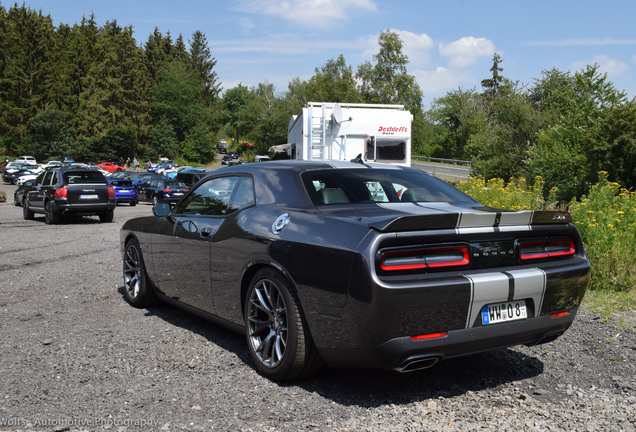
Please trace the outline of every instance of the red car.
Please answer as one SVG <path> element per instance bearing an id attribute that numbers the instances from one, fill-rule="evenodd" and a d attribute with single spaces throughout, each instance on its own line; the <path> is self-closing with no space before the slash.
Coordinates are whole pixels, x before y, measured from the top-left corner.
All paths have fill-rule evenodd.
<path id="1" fill-rule="evenodd" d="M 112 162 L 104 162 L 96 165 L 109 172 L 122 171 L 126 170 L 125 169 L 125 168 L 121 166 L 113 164 Z"/>

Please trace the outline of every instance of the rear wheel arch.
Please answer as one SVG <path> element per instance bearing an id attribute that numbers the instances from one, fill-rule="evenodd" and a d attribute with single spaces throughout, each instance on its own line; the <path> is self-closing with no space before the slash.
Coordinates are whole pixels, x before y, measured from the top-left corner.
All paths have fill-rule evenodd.
<path id="1" fill-rule="evenodd" d="M 244 269 L 241 281 L 240 306 L 242 311 L 246 300 L 247 292 L 250 286 L 250 284 L 255 274 L 259 272 L 260 270 L 269 268 L 279 272 L 290 282 L 290 284 L 296 295 L 298 295 L 297 285 L 289 273 L 281 266 L 273 262 L 260 261 L 251 263 Z"/>

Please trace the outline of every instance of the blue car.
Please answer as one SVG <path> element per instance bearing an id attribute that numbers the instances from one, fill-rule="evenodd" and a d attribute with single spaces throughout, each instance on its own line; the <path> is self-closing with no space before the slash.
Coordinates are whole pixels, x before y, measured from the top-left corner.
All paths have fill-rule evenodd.
<path id="1" fill-rule="evenodd" d="M 115 193 L 116 199 L 117 204 L 122 203 L 128 203 L 132 206 L 136 206 L 138 199 L 136 190 L 131 180 L 127 179 L 119 178 L 108 178 L 109 184 L 115 189 Z"/>

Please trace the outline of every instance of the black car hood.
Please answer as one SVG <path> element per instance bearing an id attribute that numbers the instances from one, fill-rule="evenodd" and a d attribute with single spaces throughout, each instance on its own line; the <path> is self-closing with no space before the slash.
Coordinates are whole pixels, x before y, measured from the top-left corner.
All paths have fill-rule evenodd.
<path id="1" fill-rule="evenodd" d="M 321 213 L 338 218 L 353 218 L 360 223 L 381 232 L 392 232 L 422 230 L 489 227 L 567 223 L 572 222 L 569 212 L 553 211 L 510 211 L 492 208 L 479 204 L 471 203 L 461 204 L 414 202 L 405 203 L 377 203 L 350 205 L 326 206 L 319 206 Z"/>

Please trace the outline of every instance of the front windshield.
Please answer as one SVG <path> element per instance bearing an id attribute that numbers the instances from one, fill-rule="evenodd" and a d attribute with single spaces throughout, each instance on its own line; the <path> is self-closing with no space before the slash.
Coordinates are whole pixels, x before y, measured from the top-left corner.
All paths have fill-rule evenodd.
<path id="1" fill-rule="evenodd" d="M 303 173 L 302 178 L 306 189 L 314 205 L 381 202 L 385 203 L 404 202 L 423 202 L 476 203 L 473 199 L 443 181 L 417 170 L 389 169 L 377 169 L 340 169 L 314 170 Z"/>

